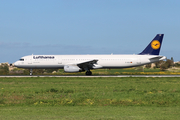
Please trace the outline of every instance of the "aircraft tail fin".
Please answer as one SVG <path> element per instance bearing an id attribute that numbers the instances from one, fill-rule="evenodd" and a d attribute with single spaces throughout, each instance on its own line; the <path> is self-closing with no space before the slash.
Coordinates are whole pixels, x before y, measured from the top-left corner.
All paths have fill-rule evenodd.
<path id="1" fill-rule="evenodd" d="M 138 54 L 140 55 L 144 55 L 148 54 L 151 55 L 159 55 L 159 54 L 161 47 L 164 34 L 157 34 L 155 37 L 144 50 L 140 53 Z"/>

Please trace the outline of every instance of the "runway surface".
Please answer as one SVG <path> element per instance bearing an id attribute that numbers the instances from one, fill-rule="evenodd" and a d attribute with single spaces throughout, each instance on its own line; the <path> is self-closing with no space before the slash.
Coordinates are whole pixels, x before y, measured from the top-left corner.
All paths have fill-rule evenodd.
<path id="1" fill-rule="evenodd" d="M 28 75 L 24 76 L 23 75 L 19 76 L 0 76 L 1 78 L 6 77 L 10 77 L 8 78 L 13 77 L 83 77 L 87 78 L 100 77 L 180 77 L 180 75 L 116 75 L 108 76 L 110 75 L 104 76 L 106 75 L 100 76 L 102 75 L 95 76 L 91 75 L 93 76 L 65 76 L 51 75 L 34 75 L 30 76 Z"/>

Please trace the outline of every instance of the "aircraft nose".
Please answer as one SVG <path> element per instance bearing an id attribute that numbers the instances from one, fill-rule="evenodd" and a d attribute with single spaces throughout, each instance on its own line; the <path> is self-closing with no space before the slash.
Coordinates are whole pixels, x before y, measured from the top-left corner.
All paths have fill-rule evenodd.
<path id="1" fill-rule="evenodd" d="M 19 63 L 17 60 L 14 64 L 15 67 L 18 67 Z"/>

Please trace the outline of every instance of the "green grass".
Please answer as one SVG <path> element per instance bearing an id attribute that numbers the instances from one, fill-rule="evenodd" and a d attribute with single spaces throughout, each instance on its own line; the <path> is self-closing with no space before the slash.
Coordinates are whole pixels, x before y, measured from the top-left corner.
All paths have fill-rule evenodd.
<path id="1" fill-rule="evenodd" d="M 86 106 L 51 106 L 47 107 L 23 106 L 24 107 L 18 106 L 14 106 L 10 107 L 1 107 L 0 110 L 0 116 L 1 120 L 53 120 L 103 120 L 178 120 L 180 117 L 180 108 L 178 107 L 149 107 L 141 106 L 143 107 L 135 106 L 128 106 L 124 107 L 112 106 L 90 106 L 92 107 Z"/>
<path id="2" fill-rule="evenodd" d="M 146 75 L 146 73 L 149 74 L 160 74 L 159 71 L 160 73 L 160 69 L 156 68 L 158 69 L 145 69 L 147 68 L 143 69 L 142 67 L 135 67 L 137 68 L 132 68 L 116 69 L 102 69 L 92 70 L 93 75 L 123 75 L 136 74 L 134 75 L 138 74 L 136 75 L 143 74 L 140 72 L 144 72 Z M 59 72 L 55 74 L 60 75 L 85 75 L 85 72 L 79 73 L 64 73 L 64 70 L 60 69 L 59 68 Z M 166 73 L 169 74 L 168 70 Z"/>
<path id="3" fill-rule="evenodd" d="M 1 78 L 0 83 L 0 106 L 23 105 L 64 105 L 79 106 L 77 105 L 86 106 L 110 106 L 108 105 L 115 106 L 175 106 L 180 105 L 179 98 L 180 100 L 180 83 L 179 78 L 50 78 L 48 77 L 44 78 L 40 78 Z"/>
<path id="4" fill-rule="evenodd" d="M 56 78 L 46 77 L 44 78 L 38 77 L 36 78 L 0 78 L 0 119 L 63 119 L 67 120 L 72 119 L 114 119 L 112 120 L 121 119 L 131 120 L 146 119 L 176 119 L 180 117 L 180 78 L 135 78 L 131 77 L 127 78 L 76 78 Z"/>
<path id="5" fill-rule="evenodd" d="M 130 68 L 116 69 L 99 69 L 91 70 L 93 75 L 180 75 L 179 68 L 175 67 L 177 68 L 173 68 L 163 71 L 162 72 L 159 68 L 153 69 L 144 68 L 141 66 L 139 67 Z M 34 69 L 33 75 L 72 75 L 70 76 L 79 75 L 84 76 L 85 74 L 85 72 L 69 73 L 64 72 L 64 70 L 63 69 L 59 69 L 57 72 L 53 73 L 48 73 L 44 72 L 44 74 L 42 69 Z M 27 69 L 26 68 L 24 73 L 10 73 L 7 75 L 29 75 L 29 70 Z M 22 71 L 25 69 L 19 68 L 18 69 L 18 70 L 22 70 Z"/>
<path id="6" fill-rule="evenodd" d="M 135 67 L 137 68 L 131 68 L 117 69 L 104 69 L 94 70 L 97 71 L 107 71 L 107 72 L 112 74 L 116 72 L 122 73 L 123 72 L 160 72 L 160 69 L 156 68 L 158 69 L 150 69 L 144 68 L 144 69 L 140 67 Z"/>

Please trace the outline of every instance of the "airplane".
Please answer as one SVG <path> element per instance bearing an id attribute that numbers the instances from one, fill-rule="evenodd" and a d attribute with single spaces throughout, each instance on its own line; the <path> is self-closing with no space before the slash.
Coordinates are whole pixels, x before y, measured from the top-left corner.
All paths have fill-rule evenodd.
<path id="1" fill-rule="evenodd" d="M 20 59 L 14 63 L 15 66 L 19 68 L 25 68 L 30 69 L 30 75 L 32 75 L 32 70 L 35 69 L 53 69 L 55 68 L 60 69 L 64 69 L 64 72 L 74 73 L 75 72 L 81 72 L 86 71 L 85 74 L 88 75 L 92 75 L 91 69 L 102 69 L 109 68 L 107 69 L 124 68 L 135 67 L 140 66 L 151 63 L 157 62 L 163 60 L 167 59 L 166 58 L 165 56 L 160 56 L 159 54 L 161 47 L 164 34 L 157 34 L 155 37 L 149 44 L 142 52 L 138 54 L 128 55 L 111 54 L 109 55 L 35 55 L 31 55 L 25 56 Z"/>

